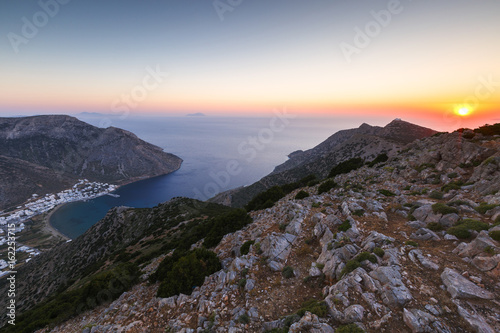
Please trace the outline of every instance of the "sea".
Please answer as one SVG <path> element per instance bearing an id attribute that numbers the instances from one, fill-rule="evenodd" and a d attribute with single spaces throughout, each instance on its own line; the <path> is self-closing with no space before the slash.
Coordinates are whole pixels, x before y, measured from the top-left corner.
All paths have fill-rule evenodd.
<path id="1" fill-rule="evenodd" d="M 121 187 L 115 191 L 113 196 L 106 195 L 90 200 L 65 204 L 53 213 L 50 220 L 51 225 L 69 238 L 76 238 L 105 216 L 110 209 L 117 206 L 123 206 L 139 208 L 152 207 L 179 196 L 205 200 L 223 191 L 251 184 L 273 171 L 274 167 L 286 161 L 290 153 L 299 150 L 306 150 L 314 147 L 339 130 L 349 128 L 359 127 L 366 119 L 325 118 L 298 116 L 294 116 L 282 111 L 275 111 L 267 117 L 228 117 L 194 116 L 167 117 L 131 115 L 127 116 L 92 114 L 85 113 L 76 116 L 81 120 L 99 127 L 113 126 L 130 131 L 140 138 L 182 158 L 183 162 L 180 169 L 170 174 L 135 182 Z M 375 123 L 386 124 L 379 119 L 373 119 Z"/>

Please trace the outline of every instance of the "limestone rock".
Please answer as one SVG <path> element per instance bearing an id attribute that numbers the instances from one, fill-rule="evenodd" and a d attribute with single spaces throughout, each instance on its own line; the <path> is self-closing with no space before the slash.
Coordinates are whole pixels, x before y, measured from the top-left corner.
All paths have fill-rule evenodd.
<path id="1" fill-rule="evenodd" d="M 490 292 L 478 286 L 458 273 L 458 272 L 454 270 L 446 267 L 441 276 L 441 278 L 448 291 L 453 298 L 469 298 L 490 299 L 494 299 L 494 295 Z"/>

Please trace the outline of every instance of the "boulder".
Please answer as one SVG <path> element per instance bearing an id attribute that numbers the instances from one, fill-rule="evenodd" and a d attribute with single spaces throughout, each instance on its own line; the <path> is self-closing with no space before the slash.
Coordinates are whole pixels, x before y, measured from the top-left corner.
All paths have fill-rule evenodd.
<path id="1" fill-rule="evenodd" d="M 432 209 L 432 205 L 431 204 L 427 204 L 418 208 L 414 211 L 412 215 L 420 221 L 427 223 L 435 222 L 439 222 L 442 216 L 441 214 L 435 214 Z"/>
<path id="2" fill-rule="evenodd" d="M 306 312 L 302 318 L 297 322 L 291 325 L 288 332 L 293 333 L 305 333 L 309 332 L 313 333 L 334 333 L 333 328 L 327 324 L 321 323 L 316 315 L 309 313 L 311 312 Z"/>
<path id="3" fill-rule="evenodd" d="M 441 278 L 448 291 L 453 298 L 465 298 L 488 299 L 494 299 L 494 295 L 490 292 L 478 286 L 458 273 L 458 272 L 454 270 L 446 267 L 441 276 Z"/>
<path id="4" fill-rule="evenodd" d="M 460 218 L 458 214 L 453 213 L 451 214 L 447 214 L 441 217 L 440 221 L 439 219 L 439 224 L 445 227 L 450 227 L 454 225 Z"/>
<path id="5" fill-rule="evenodd" d="M 471 325 L 475 332 L 480 333 L 495 333 L 495 331 L 486 321 L 480 314 L 474 311 L 470 311 L 461 306 L 458 302 L 454 301 L 457 306 L 458 312 L 461 317 Z"/>
<path id="6" fill-rule="evenodd" d="M 427 312 L 416 309 L 408 309 L 404 308 L 403 319 L 406 325 L 414 332 L 435 332 L 435 329 L 430 325 L 438 319 Z"/>
<path id="7" fill-rule="evenodd" d="M 263 256 L 269 257 L 272 260 L 284 261 L 288 256 L 292 249 L 292 243 L 296 240 L 297 236 L 287 233 L 283 234 L 273 232 L 273 233 L 264 238 L 261 244 L 261 249 L 263 252 Z"/>
<path id="8" fill-rule="evenodd" d="M 434 232 L 429 229 L 425 228 L 421 228 L 416 231 L 416 232 L 411 234 L 410 236 L 412 239 L 423 240 L 440 240 L 440 237 Z"/>
<path id="9" fill-rule="evenodd" d="M 495 241 L 489 236 L 487 231 L 483 230 L 478 235 L 475 239 L 463 248 L 458 254 L 459 256 L 464 257 L 473 257 L 480 253 L 482 253 L 486 247 L 498 248 L 499 246 L 498 242 Z"/>
<path id="10" fill-rule="evenodd" d="M 484 272 L 490 271 L 494 269 L 500 262 L 500 254 L 498 254 L 494 256 L 476 256 L 471 262 L 472 264 L 480 270 Z"/>

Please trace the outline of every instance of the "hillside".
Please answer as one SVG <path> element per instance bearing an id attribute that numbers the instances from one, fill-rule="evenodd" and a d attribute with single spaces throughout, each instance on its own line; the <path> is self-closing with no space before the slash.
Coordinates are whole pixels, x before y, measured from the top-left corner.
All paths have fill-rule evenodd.
<path id="1" fill-rule="evenodd" d="M 173 172 L 180 167 L 182 160 L 174 155 L 166 153 L 160 148 L 144 141 L 127 131 L 111 127 L 104 129 L 95 127 L 69 116 L 56 115 L 16 118 L 0 118 L 0 174 L 2 178 L 0 185 L 0 210 L 23 202 L 33 194 L 41 195 L 60 191 L 75 183 L 76 179 L 86 178 L 92 181 L 96 181 L 120 184 Z"/>
<path id="2" fill-rule="evenodd" d="M 298 151 L 289 155 L 289 160 L 275 168 L 273 172 L 252 185 L 222 193 L 214 197 L 211 201 L 236 207 L 242 207 L 246 204 L 257 194 L 276 185 L 281 185 L 297 181 L 311 174 L 315 175 L 319 178 L 326 178 L 332 166 L 355 157 L 371 160 L 383 153 L 392 156 L 405 145 L 415 140 L 434 135 L 436 131 L 396 119 L 384 127 L 372 126 L 363 123 L 359 128 L 339 131 L 317 146 L 307 151 Z"/>
<path id="3" fill-rule="evenodd" d="M 54 291 L 45 306 L 25 313 L 17 326 L 1 332 L 29 332 L 28 325 L 51 323 L 50 327 L 39 332 L 296 332 L 496 332 L 500 330 L 500 282 L 500 133 L 484 131 L 475 133 L 468 130 L 437 135 L 412 142 L 397 155 L 384 162 L 365 165 L 315 185 L 297 188 L 269 208 L 250 212 L 252 223 L 239 211 L 218 205 L 178 198 L 152 209 L 117 208 L 80 238 L 42 255 L 21 268 L 19 281 L 27 281 L 19 298 L 38 302 Z M 74 313 L 64 313 L 79 304 L 85 304 Z M 324 183 L 333 181 L 332 188 L 323 192 Z M 96 304 L 96 295 L 109 295 Z M 212 249 L 214 253 L 204 250 L 188 251 L 199 247 Z M 124 287 L 117 289 L 117 280 Z"/>

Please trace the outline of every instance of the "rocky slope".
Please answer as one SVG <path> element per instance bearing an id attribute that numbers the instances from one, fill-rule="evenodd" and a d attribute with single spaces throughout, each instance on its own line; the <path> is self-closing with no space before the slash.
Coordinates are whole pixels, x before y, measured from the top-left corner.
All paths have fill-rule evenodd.
<path id="1" fill-rule="evenodd" d="M 0 118 L 0 174 L 2 178 L 0 185 L 0 209 L 15 205 L 25 200 L 35 193 L 40 195 L 65 189 L 69 183 L 74 183 L 76 179 L 86 178 L 90 180 L 120 184 L 136 180 L 165 174 L 175 171 L 180 167 L 182 160 L 174 155 L 163 152 L 161 148 L 142 141 L 133 134 L 127 131 L 111 127 L 103 129 L 92 126 L 69 116 L 55 115 L 18 118 Z"/>
<path id="2" fill-rule="evenodd" d="M 214 249 L 222 263 L 222 269 L 206 277 L 204 283 L 193 289 L 190 295 L 179 295 L 166 298 L 157 297 L 158 284 L 151 284 L 145 281 L 168 256 L 166 252 L 142 266 L 143 281 L 111 303 L 101 306 L 42 332 L 335 332 L 356 332 L 360 329 L 369 332 L 500 332 L 500 198 L 498 177 L 500 173 L 500 136 L 485 136 L 468 132 L 455 132 L 415 141 L 385 163 L 364 167 L 335 177 L 336 187 L 318 195 L 318 185 L 295 190 L 266 210 L 252 212 L 253 222 L 239 231 L 227 234 Z M 130 214 L 129 210 L 111 213 L 109 223 L 132 230 L 130 224 L 147 225 L 152 216 L 169 216 L 161 207 L 155 212 L 145 210 L 135 220 L 116 218 L 112 214 Z M 180 208 L 174 216 L 196 213 L 190 208 Z M 99 247 L 85 254 L 88 258 L 101 251 Z M 307 192 L 309 196 L 296 200 L 299 191 Z"/>
<path id="3" fill-rule="evenodd" d="M 382 153 L 392 156 L 405 145 L 415 140 L 434 135 L 436 131 L 396 119 L 384 127 L 372 126 L 363 123 L 359 128 L 339 131 L 314 148 L 306 151 L 298 151 L 290 154 L 288 161 L 276 167 L 272 173 L 252 185 L 222 193 L 215 197 L 211 201 L 236 207 L 243 207 L 256 194 L 276 185 L 281 185 L 293 182 L 312 174 L 322 178 L 326 177 L 333 166 L 339 163 L 355 157 L 359 157 L 370 160 Z"/>

